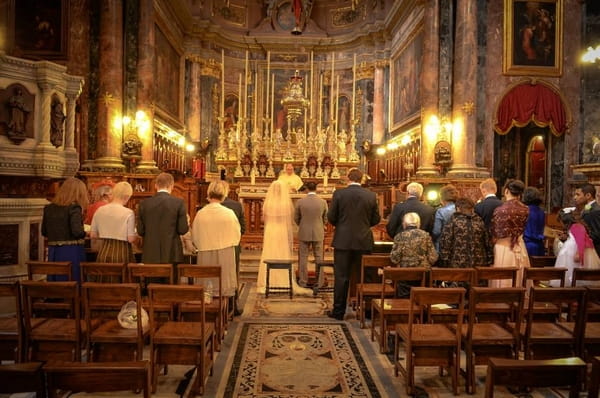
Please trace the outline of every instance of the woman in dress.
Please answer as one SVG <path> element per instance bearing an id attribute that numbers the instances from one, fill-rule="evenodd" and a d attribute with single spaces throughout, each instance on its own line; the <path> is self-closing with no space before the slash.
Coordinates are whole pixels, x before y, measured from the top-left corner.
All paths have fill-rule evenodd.
<path id="1" fill-rule="evenodd" d="M 42 235 L 48 239 L 48 261 L 70 261 L 72 265 L 73 280 L 80 281 L 80 262 L 85 260 L 84 239 L 86 235 L 83 225 L 83 209 L 87 208 L 89 201 L 86 185 L 80 180 L 70 177 L 65 180 L 57 192 L 51 203 L 45 206 L 43 213 L 42 226 Z M 48 280 L 55 281 L 67 279 L 64 277 L 48 275 Z"/>
<path id="2" fill-rule="evenodd" d="M 192 240 L 198 251 L 197 256 L 197 265 L 204 265 L 221 266 L 222 294 L 226 296 L 234 296 L 237 288 L 235 249 L 240 241 L 241 235 L 239 222 L 234 212 L 220 203 L 228 196 L 228 185 L 222 180 L 210 182 L 207 192 L 209 203 L 196 213 L 192 226 Z M 211 281 L 214 288 L 218 288 L 218 282 Z"/>
<path id="3" fill-rule="evenodd" d="M 293 240 L 293 223 L 294 207 L 289 194 L 289 187 L 284 181 L 276 180 L 271 183 L 267 192 L 263 205 L 264 232 L 263 245 L 260 262 L 257 283 L 257 291 L 264 294 L 266 285 L 266 266 L 263 260 L 274 259 L 287 259 L 294 261 L 292 250 Z M 289 287 L 289 282 L 287 270 L 272 270 L 270 273 L 270 285 L 280 287 Z M 303 288 L 299 286 L 294 278 L 292 278 L 292 287 L 294 295 L 305 295 L 312 296 L 313 292 L 311 289 Z"/>
<path id="4" fill-rule="evenodd" d="M 592 241 L 585 226 L 582 222 L 580 212 L 574 207 L 569 207 L 561 210 L 558 215 L 559 220 L 568 232 L 568 236 L 566 240 L 562 245 L 557 255 L 555 267 L 562 267 L 567 268 L 567 272 L 565 280 L 565 286 L 571 286 L 572 282 L 573 269 L 578 268 L 595 269 L 600 268 L 600 259 L 596 252 Z M 559 281 L 551 281 L 551 285 L 555 286 L 559 285 Z"/>
<path id="5" fill-rule="evenodd" d="M 545 214 L 540 205 L 542 202 L 541 193 L 536 187 L 527 187 L 523 194 L 523 203 L 529 207 L 529 214 L 524 233 L 524 239 L 527 250 L 529 256 L 541 256 L 545 255 L 544 235 L 545 221 Z"/>
<path id="6" fill-rule="evenodd" d="M 90 235 L 92 239 L 98 239 L 102 240 L 102 244 L 97 256 L 96 261 L 101 262 L 126 263 L 135 262 L 132 245 L 137 242 L 138 237 L 135 231 L 135 216 L 133 211 L 125 206 L 131 197 L 133 192 L 131 185 L 127 182 L 122 181 L 116 184 L 112 190 L 112 201 L 108 204 L 98 208 L 92 220 Z"/>
<path id="7" fill-rule="evenodd" d="M 503 193 L 505 202 L 494 210 L 491 222 L 492 237 L 494 244 L 494 267 L 518 267 L 517 280 L 517 286 L 521 286 L 524 268 L 529 267 L 529 259 L 525 244 L 523 239 L 523 235 L 529 212 L 529 209 L 519 200 L 525 188 L 524 183 L 519 180 L 510 179 L 505 184 L 503 188 Z M 490 281 L 490 287 L 511 287 L 513 283 L 509 280 Z"/>

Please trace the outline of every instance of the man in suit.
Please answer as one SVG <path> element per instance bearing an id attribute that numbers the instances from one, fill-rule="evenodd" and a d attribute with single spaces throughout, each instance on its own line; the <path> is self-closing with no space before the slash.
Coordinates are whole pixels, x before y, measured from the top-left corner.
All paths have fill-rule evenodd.
<path id="1" fill-rule="evenodd" d="M 420 183 L 414 182 L 407 185 L 408 198 L 404 202 L 398 203 L 395 205 L 390 216 L 389 216 L 386 228 L 388 235 L 393 239 L 398 233 L 403 231 L 402 221 L 405 214 L 412 212 L 414 212 L 418 214 L 421 220 L 421 224 L 420 229 L 427 231 L 431 234 L 433 227 L 435 209 L 429 205 L 419 201 L 423 193 L 423 187 Z"/>
<path id="2" fill-rule="evenodd" d="M 225 194 L 225 198 L 221 204 L 226 207 L 232 210 L 235 214 L 237 218 L 240 225 L 240 231 L 243 235 L 245 231 L 245 222 L 244 211 L 241 203 L 232 199 L 227 196 L 229 188 L 228 184 L 224 181 L 227 187 L 227 193 Z M 241 244 L 235 247 L 236 275 L 238 282 L 239 280 L 240 264 Z M 242 309 L 240 309 L 238 305 L 239 293 L 239 285 L 237 289 L 236 287 L 234 302 L 234 315 L 238 316 L 242 314 Z"/>
<path id="3" fill-rule="evenodd" d="M 596 251 L 600 256 L 600 206 L 596 201 L 596 190 L 594 186 L 588 183 L 583 185 L 575 190 L 574 199 L 578 209 L 583 209 L 581 214 L 583 219 L 589 228 L 589 232 Z"/>
<path id="4" fill-rule="evenodd" d="M 308 257 L 310 248 L 312 248 L 315 261 L 318 262 L 323 260 L 323 245 L 325 224 L 327 221 L 327 202 L 316 194 L 316 184 L 313 182 L 308 182 L 304 185 L 308 191 L 305 197 L 298 200 L 295 205 L 294 220 L 299 228 L 298 232 L 299 248 L 298 256 L 299 256 L 298 266 L 299 272 L 299 285 L 303 287 L 307 287 L 308 281 Z"/>
<path id="5" fill-rule="evenodd" d="M 495 180 L 491 178 L 488 178 L 481 182 L 479 186 L 483 199 L 474 206 L 475 213 L 479 215 L 483 219 L 486 229 L 490 232 L 492 217 L 495 209 L 503 203 L 496 195 L 497 187 Z"/>
<path id="6" fill-rule="evenodd" d="M 370 253 L 373 249 L 374 241 L 371 227 L 378 224 L 380 219 L 376 196 L 374 193 L 359 186 L 363 173 L 357 169 L 351 169 L 347 176 L 349 183 L 346 188 L 337 190 L 333 193 L 331 205 L 327 214 L 328 222 L 336 227 L 332 244 L 334 251 L 334 300 L 333 309 L 326 314 L 330 317 L 339 320 L 343 320 L 346 309 L 347 300 L 349 289 L 352 293 L 356 288 L 356 284 L 359 277 L 362 255 Z"/>
<path id="7" fill-rule="evenodd" d="M 172 175 L 168 173 L 162 173 L 157 176 L 155 183 L 156 194 L 140 203 L 138 213 L 137 232 L 143 239 L 142 262 L 147 263 L 168 263 L 175 264 L 183 261 L 183 250 L 180 235 L 184 235 L 189 229 L 186 207 L 182 199 L 171 196 L 171 192 L 174 185 L 174 180 Z"/>

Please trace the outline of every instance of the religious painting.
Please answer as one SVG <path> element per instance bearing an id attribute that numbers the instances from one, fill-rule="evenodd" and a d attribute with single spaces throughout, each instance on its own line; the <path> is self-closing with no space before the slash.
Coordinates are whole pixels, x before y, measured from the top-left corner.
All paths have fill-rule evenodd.
<path id="1" fill-rule="evenodd" d="M 171 44 L 165 35 L 158 26 L 155 26 L 156 55 L 155 60 L 155 86 L 154 88 L 156 105 L 175 119 L 179 119 L 180 103 L 180 81 L 181 59 L 180 55 Z"/>
<path id="2" fill-rule="evenodd" d="M 535 1 L 513 0 L 504 0 L 505 11 L 504 18 L 504 52 L 503 73 L 509 75 L 561 76 L 562 72 L 562 0 L 543 0 Z"/>
<path id="3" fill-rule="evenodd" d="M 19 0 L 14 2 L 14 34 L 15 54 L 31 58 L 60 59 L 67 57 L 68 29 L 68 0 Z"/>
<path id="4" fill-rule="evenodd" d="M 271 69 L 271 72 L 274 77 L 274 88 L 269 89 L 274 91 L 269 96 L 269 105 L 273 108 L 269 110 L 273 116 L 273 129 L 276 134 L 279 129 L 282 137 L 287 139 L 289 128 L 288 123 L 292 122 L 291 129 L 294 133 L 304 128 L 304 111 L 299 115 L 292 117 L 288 118 L 288 110 L 282 105 L 282 101 L 288 94 L 288 87 L 290 80 L 294 75 L 296 69 Z M 309 77 L 307 72 L 302 70 L 298 73 L 303 79 L 301 85 L 304 94 L 305 90 L 306 81 Z"/>
<path id="5" fill-rule="evenodd" d="M 417 30 L 403 47 L 398 50 L 392 58 L 391 67 L 391 111 L 390 113 L 392 130 L 396 130 L 409 125 L 417 121 L 420 115 L 421 99 L 420 94 L 419 83 L 422 66 L 422 51 L 423 35 L 422 30 Z"/>
<path id="6" fill-rule="evenodd" d="M 225 119 L 224 126 L 226 132 L 231 129 L 235 129 L 236 124 L 238 120 L 239 114 L 239 100 L 237 95 L 229 93 L 225 95 L 224 104 L 224 113 Z"/>
<path id="7" fill-rule="evenodd" d="M 338 107 L 337 111 L 338 131 L 346 130 L 346 132 L 350 132 L 350 113 L 351 100 L 345 95 L 340 95 L 338 98 Z"/>

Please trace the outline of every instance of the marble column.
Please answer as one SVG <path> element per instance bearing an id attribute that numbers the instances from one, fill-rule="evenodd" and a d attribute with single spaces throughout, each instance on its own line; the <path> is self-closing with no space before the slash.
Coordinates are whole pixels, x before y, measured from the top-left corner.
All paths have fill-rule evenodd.
<path id="1" fill-rule="evenodd" d="M 153 105 L 154 97 L 154 83 L 155 73 L 154 69 L 155 47 L 155 34 L 153 1 L 149 0 L 139 0 L 139 7 L 138 48 L 137 75 L 137 110 L 145 113 L 148 123 L 145 130 L 138 130 L 139 137 L 142 143 L 142 158 L 139 162 L 136 168 L 136 172 L 149 173 L 159 172 L 154 159 L 153 143 L 153 135 L 154 109 Z"/>
<path id="2" fill-rule="evenodd" d="M 122 0 L 106 0 L 101 2 L 100 23 L 99 85 L 98 120 L 98 132 L 97 149 L 98 157 L 94 162 L 94 168 L 104 171 L 122 171 L 125 167 L 121 159 L 122 131 L 119 120 L 122 116 L 123 84 L 123 13 Z"/>
<path id="3" fill-rule="evenodd" d="M 475 164 L 476 125 L 477 81 L 477 0 L 458 0 L 456 12 L 455 46 L 454 57 L 454 83 L 452 113 L 452 153 L 453 163 L 448 174 L 456 176 L 469 177 L 478 175 L 482 170 L 478 169 Z"/>
<path id="4" fill-rule="evenodd" d="M 75 126 L 76 106 L 76 102 L 83 89 L 83 80 L 76 78 L 68 81 L 66 93 L 67 102 L 66 107 L 67 112 L 66 119 L 65 144 L 65 150 L 71 152 L 76 152 L 74 136 L 75 136 Z"/>
<path id="5" fill-rule="evenodd" d="M 375 62 L 374 79 L 373 117 L 373 144 L 380 144 L 384 142 L 385 129 L 384 110 L 384 85 L 385 81 L 384 76 L 384 69 L 387 65 L 387 61 L 381 60 Z"/>
<path id="6" fill-rule="evenodd" d="M 434 148 L 438 138 L 437 131 L 433 131 L 435 123 L 434 120 L 439 117 L 439 108 L 438 108 L 439 96 L 439 0 L 427 0 L 425 5 L 423 41 L 422 48 L 423 59 L 420 79 L 421 101 L 422 105 L 421 142 L 421 157 L 417 174 L 419 176 L 434 176 L 438 175 L 438 171 L 434 164 Z"/>
<path id="7" fill-rule="evenodd" d="M 38 83 L 42 90 L 42 96 L 40 111 L 41 118 L 40 129 L 41 133 L 40 140 L 38 146 L 46 147 L 51 147 L 50 138 L 51 112 L 51 97 L 53 85 L 46 83 Z"/>
<path id="8" fill-rule="evenodd" d="M 200 59 L 196 57 L 191 58 L 189 89 L 188 95 L 189 101 L 189 105 L 188 112 L 186 116 L 186 124 L 189 135 L 192 142 L 199 142 L 201 138 L 200 127 L 201 118 L 200 113 L 201 104 L 200 87 Z"/>

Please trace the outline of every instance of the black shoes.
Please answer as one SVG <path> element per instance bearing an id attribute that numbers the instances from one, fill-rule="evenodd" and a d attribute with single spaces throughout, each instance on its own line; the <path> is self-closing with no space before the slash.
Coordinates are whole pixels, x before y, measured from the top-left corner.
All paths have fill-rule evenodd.
<path id="1" fill-rule="evenodd" d="M 344 315 L 343 314 L 341 315 L 336 314 L 331 311 L 327 311 L 327 316 L 334 319 L 341 321 L 345 320 L 344 319 Z"/>

